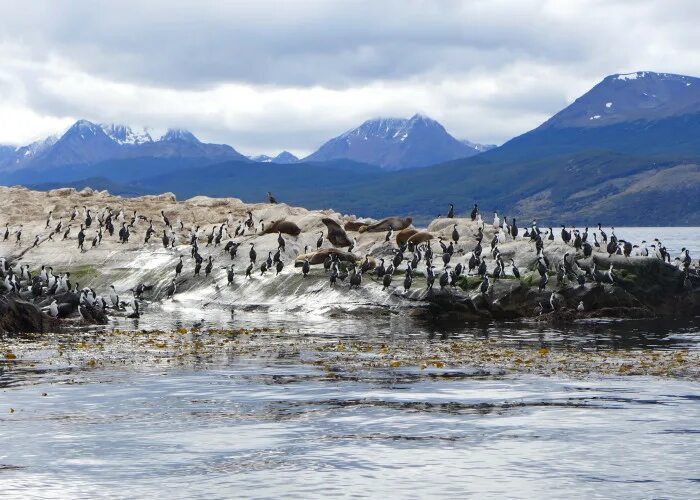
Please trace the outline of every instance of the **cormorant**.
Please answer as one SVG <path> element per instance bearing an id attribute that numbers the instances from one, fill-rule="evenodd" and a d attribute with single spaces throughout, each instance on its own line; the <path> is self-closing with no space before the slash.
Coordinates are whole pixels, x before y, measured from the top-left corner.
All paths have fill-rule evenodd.
<path id="1" fill-rule="evenodd" d="M 470 215 L 471 215 L 471 220 L 474 221 L 475 221 L 479 212 L 478 207 L 479 206 L 475 203 Z"/>

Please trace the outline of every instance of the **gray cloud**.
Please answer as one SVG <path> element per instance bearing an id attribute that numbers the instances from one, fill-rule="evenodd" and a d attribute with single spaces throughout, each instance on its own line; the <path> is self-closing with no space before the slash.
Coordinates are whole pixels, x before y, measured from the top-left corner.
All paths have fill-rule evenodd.
<path id="1" fill-rule="evenodd" d="M 49 126 L 78 117 L 129 122 L 160 127 L 176 124 L 190 127 L 206 139 L 232 143 L 244 151 L 311 150 L 323 140 L 370 117 L 380 115 L 410 115 L 417 110 L 442 121 L 457 136 L 485 142 L 501 142 L 532 127 L 610 73 L 641 69 L 700 74 L 700 61 L 695 57 L 700 41 L 696 25 L 700 8 L 696 1 L 509 0 L 457 1 L 335 1 L 274 2 L 86 1 L 26 2 L 5 8 L 0 20 L 0 86 L 0 110 L 21 108 L 26 127 L 0 128 L 0 141 L 19 140 L 30 133 L 33 118 L 37 123 L 37 135 Z"/>

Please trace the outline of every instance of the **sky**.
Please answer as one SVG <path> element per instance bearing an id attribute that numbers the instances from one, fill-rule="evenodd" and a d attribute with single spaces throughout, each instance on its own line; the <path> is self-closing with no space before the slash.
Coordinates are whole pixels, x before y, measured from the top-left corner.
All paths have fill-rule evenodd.
<path id="1" fill-rule="evenodd" d="M 601 0 L 377 1 L 240 1 L 114 0 L 2 2 L 0 39 L 0 144 L 23 144 L 66 130 L 76 119 L 122 123 L 159 131 L 172 127 L 187 128 L 204 141 L 229 144 L 244 154 L 273 154 L 286 149 L 303 157 L 326 140 L 373 117 L 408 117 L 419 112 L 440 121 L 455 138 L 498 144 L 537 126 L 609 74 L 646 70 L 700 76 L 700 29 L 700 3 L 695 0 Z"/>

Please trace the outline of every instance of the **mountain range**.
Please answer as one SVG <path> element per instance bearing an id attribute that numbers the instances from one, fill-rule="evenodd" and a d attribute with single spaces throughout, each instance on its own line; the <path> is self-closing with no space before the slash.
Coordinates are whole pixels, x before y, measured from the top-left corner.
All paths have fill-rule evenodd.
<path id="1" fill-rule="evenodd" d="M 135 131 L 126 125 L 106 124 L 96 124 L 86 120 L 79 120 L 59 137 L 53 136 L 16 149 L 11 153 L 6 146 L 0 154 L 0 172 L 13 172 L 24 170 L 28 172 L 45 171 L 65 166 L 92 165 L 109 160 L 139 158 L 170 159 L 197 158 L 212 161 L 237 160 L 248 160 L 229 145 L 209 144 L 200 142 L 191 132 L 180 129 L 170 129 L 161 137 L 154 141 L 147 130 Z"/>
<path id="2" fill-rule="evenodd" d="M 252 161 L 264 163 L 270 163 L 287 164 L 299 162 L 299 158 L 287 151 L 283 151 L 277 155 L 273 157 L 266 155 L 261 155 L 253 156 L 249 157 Z"/>
<path id="3" fill-rule="evenodd" d="M 123 126 L 99 126 L 81 120 L 60 138 L 53 138 L 21 148 L 0 148 L 0 168 L 5 169 L 4 183 L 21 183 L 41 188 L 67 184 L 78 187 L 89 185 L 123 194 L 174 191 L 180 198 L 200 194 L 236 196 L 248 201 L 260 201 L 269 189 L 281 200 L 314 208 L 328 208 L 375 217 L 409 213 L 420 222 L 444 213 L 449 202 L 465 213 L 477 201 L 485 213 L 494 211 L 526 221 L 536 217 L 541 224 L 601 223 L 620 225 L 700 225 L 700 78 L 647 71 L 611 75 L 539 126 L 493 149 L 454 139 L 439 123 L 418 114 L 408 119 L 373 119 L 323 144 L 317 151 L 300 161 L 290 156 L 245 158 L 229 146 L 204 144 L 185 131 L 172 130 L 156 141 L 145 131 L 135 132 Z"/>
<path id="4" fill-rule="evenodd" d="M 22 147 L 0 146 L 0 172 L 43 172 L 60 167 L 90 166 L 106 161 L 141 158 L 191 160 L 196 163 L 246 159 L 260 163 L 289 164 L 299 162 L 299 158 L 286 150 L 275 156 L 261 155 L 246 157 L 229 145 L 203 143 L 190 132 L 182 129 L 169 129 L 163 136 L 154 140 L 148 130 L 135 130 L 124 124 L 98 124 L 85 120 L 79 120 L 60 136 L 52 136 Z M 325 143 L 314 153 L 305 158 L 306 162 L 322 162 L 340 160 L 348 160 L 374 165 L 389 170 L 426 166 L 453 159 L 471 157 L 492 147 L 455 139 L 436 121 L 420 115 L 416 115 L 409 119 L 374 119 Z"/>

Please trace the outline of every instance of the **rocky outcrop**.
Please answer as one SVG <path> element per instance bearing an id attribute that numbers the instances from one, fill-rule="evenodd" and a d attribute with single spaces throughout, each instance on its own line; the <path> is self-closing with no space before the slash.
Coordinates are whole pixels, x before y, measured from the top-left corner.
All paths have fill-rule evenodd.
<path id="1" fill-rule="evenodd" d="M 42 312 L 36 305 L 26 301 L 6 296 L 0 295 L 0 333 L 6 334 L 27 333 L 40 333 L 52 331 L 57 331 L 60 327 L 60 320 L 55 319 Z"/>
<path id="2" fill-rule="evenodd" d="M 174 311 L 172 301 L 164 300 L 180 257 L 184 266 L 177 280 L 176 299 L 182 309 L 204 307 L 266 308 L 298 314 L 332 314 L 363 311 L 398 311 L 413 315 L 452 315 L 470 321 L 534 318 L 553 322 L 592 317 L 694 316 L 700 313 L 700 278 L 694 265 L 688 274 L 656 258 L 625 257 L 594 249 L 591 258 L 559 239 L 543 241 L 543 254 L 550 263 L 547 284 L 541 289 L 535 243 L 528 238 L 495 237 L 493 225 L 483 225 L 482 253 L 490 280 L 486 294 L 481 291 L 482 278 L 467 266 L 480 234 L 477 223 L 468 218 L 437 218 L 425 229 L 411 227 L 409 218 L 391 218 L 359 227 L 355 218 L 328 210 L 316 211 L 280 204 L 246 204 L 235 198 L 212 199 L 201 196 L 179 203 L 170 195 L 123 199 L 105 192 L 79 193 L 72 189 L 43 193 L 20 188 L 0 188 L 0 228 L 8 221 L 13 236 L 0 243 L 0 256 L 9 259 L 17 276 L 22 265 L 36 277 L 42 266 L 51 266 L 57 276 L 70 271 L 70 285 L 94 289 L 98 297 L 108 298 L 107 316 L 124 316 L 132 312 L 133 290 L 144 284 L 150 310 Z M 82 207 L 91 208 L 94 219 L 111 209 L 114 214 L 123 212 L 126 225 L 137 211 L 129 242 L 120 242 L 117 235 L 103 234 L 102 242 L 92 245 L 98 229 L 95 222 L 86 232 L 85 249 L 79 250 L 76 237 L 85 212 Z M 79 292 L 59 298 L 59 317 L 79 319 Z M 55 296 L 44 287 L 39 298 L 31 299 L 30 280 L 23 278 L 21 298 L 35 301 L 38 307 L 47 307 Z M 197 275 L 190 245 L 191 230 L 200 226 L 199 252 L 205 264 Z M 495 263 L 490 244 L 494 241 L 505 264 L 505 276 L 494 277 Z M 35 314 L 26 305 L 16 306 L 8 328 L 22 328 L 15 319 Z M 427 287 L 426 253 L 430 247 L 435 280 L 432 289 Z M 440 286 L 447 262 L 453 271 L 460 267 L 462 274 Z M 62 238 L 74 206 L 81 208 L 68 238 Z M 109 300 L 110 284 L 127 305 L 114 308 Z M 565 254 L 574 270 L 563 277 L 557 275 Z M 277 254 L 284 266 L 261 267 L 264 260 Z M 387 286 L 377 271 L 392 267 L 395 273 Z M 218 242 L 207 239 L 229 223 L 229 231 Z M 23 241 L 18 245 L 12 240 L 18 224 L 23 224 Z M 454 252 L 443 261 L 442 245 L 453 241 Z M 612 283 L 600 276 L 613 263 L 615 278 Z M 82 316 L 91 322 L 104 322 L 106 317 L 88 312 Z M 352 264 L 362 273 L 360 281 L 351 287 Z M 253 247 L 258 257 L 251 273 L 245 277 Z M 308 257 L 312 268 L 305 278 L 298 269 Z M 35 317 L 26 328 L 46 328 L 45 314 L 40 325 Z M 145 232 L 152 220 L 156 234 L 145 243 Z M 337 276 L 331 281 L 330 261 L 338 260 Z M 164 247 L 162 240 L 163 230 L 176 241 Z M 405 280 L 406 267 L 415 263 L 412 280 Z M 59 234 L 52 230 L 62 218 L 64 228 Z M 328 227 L 332 227 L 339 239 L 328 239 Z M 173 228 L 166 228 L 160 211 L 168 217 Z M 209 273 L 203 271 L 210 256 L 213 262 Z M 235 266 L 232 282 L 227 281 L 231 265 Z M 50 210 L 54 212 L 48 229 L 45 224 Z M 389 227 L 393 228 L 396 238 L 386 238 Z M 353 243 L 352 251 L 335 246 Z M 513 265 L 519 270 L 520 279 L 513 277 Z M 244 234 L 233 235 L 235 228 L 244 228 Z M 37 246 L 31 245 L 37 234 L 40 238 Z M 284 233 L 281 246 L 277 231 Z M 6 287 L 0 281 L 0 294 Z"/>

